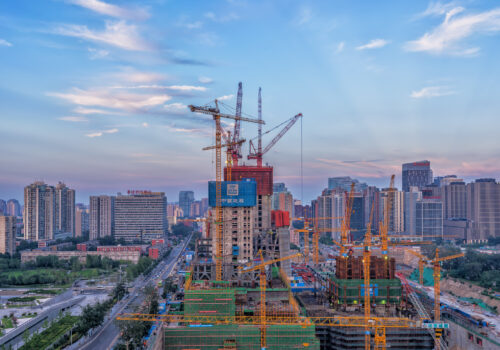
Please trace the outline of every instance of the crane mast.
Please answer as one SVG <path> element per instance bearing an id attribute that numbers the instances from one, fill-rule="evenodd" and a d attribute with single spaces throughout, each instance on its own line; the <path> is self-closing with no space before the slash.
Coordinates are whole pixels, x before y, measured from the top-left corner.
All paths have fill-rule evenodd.
<path id="1" fill-rule="evenodd" d="M 188 105 L 189 109 L 193 112 L 211 115 L 215 123 L 215 146 L 214 146 L 216 154 L 216 201 L 215 214 L 216 242 L 216 252 L 215 256 L 216 266 L 216 280 L 221 282 L 222 278 L 223 241 L 222 222 L 221 188 L 222 186 L 222 162 L 221 158 L 223 130 L 221 124 L 221 118 L 231 119 L 237 121 L 245 121 L 263 124 L 265 122 L 254 119 L 222 113 L 220 112 L 217 99 L 215 101 L 215 107 L 200 106 Z"/>
<path id="2" fill-rule="evenodd" d="M 238 87 L 236 107 L 236 112 L 234 116 L 241 117 L 242 111 L 242 94 L 243 96 L 242 88 L 242 84 L 243 83 L 239 82 Z M 231 153 L 233 165 L 238 166 L 238 159 L 241 158 L 241 145 L 236 145 Z M 233 138 L 232 142 L 238 142 L 240 138 L 240 131 L 241 125 L 240 120 L 235 120 L 234 127 Z M 260 123 L 258 128 L 261 128 Z"/>

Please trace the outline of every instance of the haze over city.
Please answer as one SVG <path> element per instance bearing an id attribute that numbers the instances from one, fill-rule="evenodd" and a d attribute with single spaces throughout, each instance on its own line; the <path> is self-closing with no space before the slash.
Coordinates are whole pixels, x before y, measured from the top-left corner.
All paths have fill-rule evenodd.
<path id="1" fill-rule="evenodd" d="M 123 1 L 113 4 L 97 0 L 21 1 L 0 2 L 0 109 L 2 146 L 0 188 L 5 197 L 21 198 L 24 185 L 40 179 L 53 184 L 61 179 L 77 190 L 77 201 L 87 201 L 89 194 L 123 192 L 130 188 L 164 190 L 169 198 L 176 198 L 179 189 L 193 188 L 199 196 L 206 196 L 207 182 L 214 174 L 213 155 L 200 149 L 213 143 L 213 126 L 209 117 L 188 112 L 187 104 L 205 105 L 215 97 L 234 108 L 238 81 L 243 81 L 243 113 L 256 117 L 258 88 L 262 86 L 264 131 L 299 113 L 303 113 L 304 200 L 311 200 L 326 184 L 326 177 L 349 175 L 378 186 L 387 186 L 390 174 L 400 174 L 402 162 L 430 159 L 435 175 L 457 174 L 466 180 L 499 176 L 498 110 L 500 102 L 498 98 L 500 8 L 487 1 L 411 2 L 223 1 L 204 2 L 144 1 Z M 275 168 L 275 181 L 284 181 L 295 195 L 300 194 L 300 125 L 293 128 L 265 157 Z M 256 136 L 256 126 L 243 124 L 243 137 L 250 139 Z"/>

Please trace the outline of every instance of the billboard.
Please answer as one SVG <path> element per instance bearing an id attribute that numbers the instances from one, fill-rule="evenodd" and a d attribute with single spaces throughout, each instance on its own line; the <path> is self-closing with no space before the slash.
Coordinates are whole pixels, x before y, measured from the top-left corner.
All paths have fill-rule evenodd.
<path id="1" fill-rule="evenodd" d="M 221 181 L 221 207 L 251 207 L 256 205 L 257 182 L 253 179 L 244 179 L 241 181 Z M 216 207 L 216 181 L 209 181 L 209 207 Z"/>

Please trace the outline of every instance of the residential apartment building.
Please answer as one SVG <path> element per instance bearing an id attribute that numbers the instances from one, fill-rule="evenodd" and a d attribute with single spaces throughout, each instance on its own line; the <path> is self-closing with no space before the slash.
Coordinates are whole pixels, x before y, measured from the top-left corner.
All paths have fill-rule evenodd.
<path id="1" fill-rule="evenodd" d="M 89 209 L 82 205 L 77 205 L 75 211 L 75 237 L 80 237 L 84 235 L 85 233 L 89 233 L 90 227 L 90 211 Z"/>
<path id="2" fill-rule="evenodd" d="M 104 195 L 99 196 L 91 196 L 89 201 L 90 205 L 89 214 L 89 239 L 93 240 L 107 236 L 112 236 L 114 232 L 114 217 L 115 197 Z"/>
<path id="3" fill-rule="evenodd" d="M 23 215 L 24 229 L 24 239 L 35 241 L 42 240 L 49 240 L 54 238 L 55 228 L 56 228 L 55 213 L 55 188 L 46 184 L 43 182 L 36 182 L 30 185 L 29 185 L 24 188 L 24 211 Z"/>
<path id="4" fill-rule="evenodd" d="M 12 216 L 6 216 L 0 215 L 0 254 L 14 254 L 16 251 L 16 246 L 15 242 L 16 238 L 16 217 Z"/>
<path id="5" fill-rule="evenodd" d="M 64 183 L 60 182 L 55 186 L 55 224 L 57 233 L 71 233 L 73 236 L 75 232 L 75 190 L 68 188 Z"/>
<path id="6" fill-rule="evenodd" d="M 456 181 L 452 182 L 441 187 L 441 199 L 443 203 L 443 211 L 444 219 L 459 218 L 467 218 L 467 201 L 466 184 L 458 178 Z"/>
<path id="7" fill-rule="evenodd" d="M 415 234 L 422 237 L 425 240 L 430 240 L 439 238 L 443 238 L 443 205 L 441 201 L 437 199 L 424 199 L 426 198 L 416 201 L 416 217 Z"/>
<path id="8" fill-rule="evenodd" d="M 15 199 L 11 199 L 7 201 L 6 206 L 6 211 L 7 215 L 17 217 L 22 216 L 21 206 L 19 202 Z"/>

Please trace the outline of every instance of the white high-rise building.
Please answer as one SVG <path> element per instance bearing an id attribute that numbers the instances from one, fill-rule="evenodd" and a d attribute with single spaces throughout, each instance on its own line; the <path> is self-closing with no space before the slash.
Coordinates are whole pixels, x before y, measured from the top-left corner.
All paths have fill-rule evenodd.
<path id="1" fill-rule="evenodd" d="M 43 182 L 36 182 L 24 188 L 24 213 L 23 217 L 24 223 L 24 236 L 26 240 L 38 241 L 39 240 L 48 240 L 53 239 L 55 230 L 55 191 L 54 187 L 48 185 Z"/>
<path id="2" fill-rule="evenodd" d="M 128 195 L 117 195 L 115 202 L 114 220 L 115 224 L 114 235 L 116 239 L 122 238 L 129 242 L 137 241 L 148 242 L 153 239 L 163 237 L 166 233 L 167 229 L 166 214 L 166 197 L 163 192 L 135 191 Z"/>

